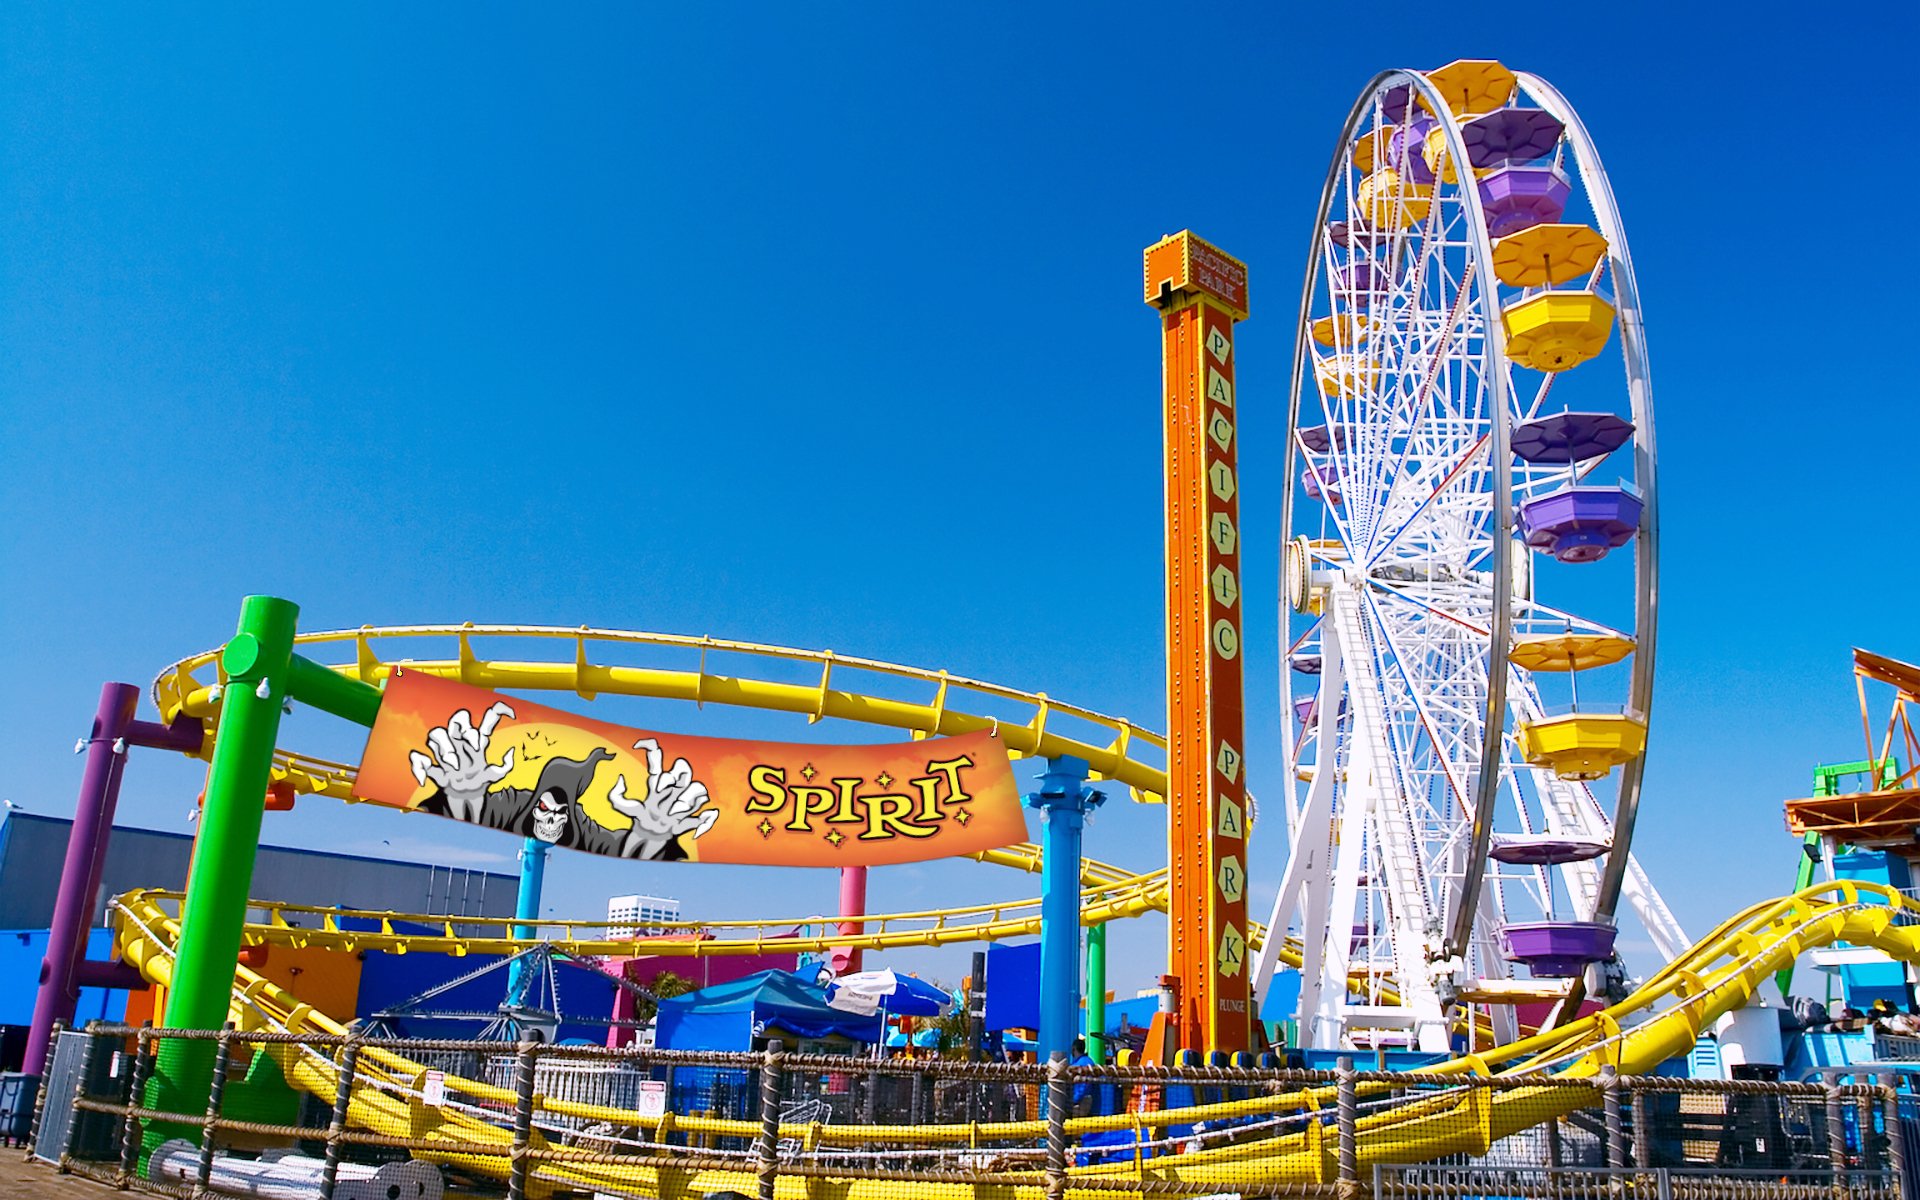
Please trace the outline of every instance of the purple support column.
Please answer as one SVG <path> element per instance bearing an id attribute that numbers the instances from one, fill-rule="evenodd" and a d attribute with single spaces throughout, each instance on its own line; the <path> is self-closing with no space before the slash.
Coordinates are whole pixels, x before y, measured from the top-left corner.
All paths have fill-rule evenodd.
<path id="1" fill-rule="evenodd" d="M 38 1072 L 44 1063 L 52 1025 L 56 1020 L 70 1021 L 78 999 L 74 976 L 85 945 L 97 883 L 94 874 L 96 861 L 103 865 L 107 834 L 112 822 L 126 750 L 125 736 L 137 705 L 140 691 L 131 684 L 105 683 L 86 749 L 87 758 L 51 922 L 46 956 L 41 966 L 35 1010 L 23 1061 L 25 1068 Z"/>
<path id="2" fill-rule="evenodd" d="M 41 967 L 35 1010 L 22 1066 L 37 1073 L 44 1063 L 53 1023 L 72 1021 L 77 1002 L 87 937 L 96 897 L 101 884 L 119 788 L 129 747 L 135 745 L 192 752 L 200 747 L 203 735 L 199 720 L 183 717 L 170 727 L 134 719 L 140 691 L 133 685 L 111 682 L 104 685 L 90 737 L 84 742 L 87 758 L 50 927 L 47 952 Z"/>

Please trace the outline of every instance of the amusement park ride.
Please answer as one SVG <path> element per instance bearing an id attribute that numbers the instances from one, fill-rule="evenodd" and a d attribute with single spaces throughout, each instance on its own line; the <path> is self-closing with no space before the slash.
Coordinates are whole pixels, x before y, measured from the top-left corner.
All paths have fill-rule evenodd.
<path id="1" fill-rule="evenodd" d="M 277 746 L 282 707 L 293 700 L 377 730 L 403 677 L 496 691 L 642 696 L 856 721 L 921 738 L 991 737 L 1013 757 L 1042 758 L 1046 846 L 993 847 L 971 857 L 1045 875 L 1042 901 L 918 913 L 866 913 L 864 875 L 845 876 L 835 923 L 783 945 L 839 954 L 1040 934 L 1049 985 L 1041 1048 L 1062 1051 L 1078 1016 L 1080 928 L 1156 910 L 1170 916 L 1169 973 L 1149 1056 L 1258 1049 L 1257 1004 L 1283 962 L 1301 970 L 1300 1039 L 1314 1049 L 1480 1050 L 1441 1072 L 1651 1070 L 1807 946 L 1842 936 L 1904 954 L 1917 949 L 1852 904 L 1806 895 L 1748 911 L 1693 947 L 1630 852 L 1652 701 L 1658 546 L 1652 396 L 1640 306 L 1623 226 L 1597 152 L 1572 107 L 1546 82 L 1489 61 L 1459 61 L 1430 72 L 1387 71 L 1371 82 L 1349 116 L 1319 201 L 1299 314 L 1282 502 L 1287 640 L 1281 683 L 1288 853 L 1266 925 L 1247 916 L 1247 877 L 1283 867 L 1252 856 L 1243 705 L 1235 323 L 1249 315 L 1246 265 L 1188 233 L 1146 250 L 1146 300 L 1160 311 L 1165 356 L 1168 736 L 1046 697 L 916 668 L 756 644 L 599 630 L 465 625 L 299 633 L 292 603 L 251 596 L 232 641 L 165 669 L 151 691 L 161 721 L 135 721 L 133 689 L 110 684 L 96 726 L 30 1052 L 73 1007 L 83 923 L 128 746 L 178 750 L 211 760 L 191 886 L 183 899 L 139 893 L 115 903 L 120 957 L 168 989 L 166 1027 L 339 1031 L 330 1021 L 235 962 L 243 946 L 523 954 L 534 932 L 511 922 L 411 925 L 392 914 L 350 914 L 250 900 L 253 854 L 269 793 L 367 799 L 365 771 Z M 1110 779 L 1168 807 L 1168 867 L 1138 874 L 1079 859 L 1086 779 Z M 417 754 L 413 778 L 439 802 L 464 804 L 454 760 L 481 748 L 497 717 L 479 702 L 450 722 L 433 765 Z M 907 796 L 833 797 L 807 764 L 789 823 L 905 819 Z M 698 924 L 711 938 L 663 943 L 661 953 L 746 954 L 808 917 Z M 1667 961 L 1633 996 L 1614 941 L 1623 902 Z M 626 951 L 589 925 L 544 921 L 555 951 L 583 958 Z M 1845 817 L 1852 842 L 1872 820 L 1856 797 L 1796 802 L 1805 829 Z M 189 1094 L 210 1068 L 182 1046 L 161 1055 L 154 1090 Z M 1920 825 L 1911 771 L 1871 802 L 1902 838 Z M 499 1142 L 502 1129 L 464 1116 L 416 1135 Z M 1920 696 L 1920 670 L 1863 655 L 1862 671 Z M 943 798 L 926 779 L 921 811 L 954 813 L 965 800 L 955 767 Z M 288 1078 L 331 1098 L 333 1068 L 300 1059 Z M 1488 1130 L 1537 1122 L 1501 1094 Z M 690 830 L 703 813 L 689 790 L 670 815 Z M 510 661 L 481 654 L 490 644 L 554 652 Z M 1271 1138 L 1273 1160 L 1303 1151 L 1292 1133 Z M 681 662 L 629 666 L 637 647 Z M 1617 327 L 1622 370 L 1602 366 Z M 436 643 L 436 657 L 383 657 Z"/>
<path id="2" fill-rule="evenodd" d="M 1657 592 L 1657 500 L 1651 388 L 1637 289 L 1618 210 L 1596 150 L 1571 106 L 1544 81 L 1486 61 L 1458 61 L 1431 73 L 1382 75 L 1351 111 L 1321 196 L 1298 326 L 1284 500 L 1286 601 L 1293 613 L 1281 693 L 1298 724 L 1286 731 L 1291 854 L 1269 924 L 1307 929 L 1300 1012 L 1303 1042 L 1322 1047 L 1391 1043 L 1444 1051 L 1454 1005 L 1485 1003 L 1501 1041 L 1517 1036 L 1516 1004 L 1578 1004 L 1581 975 L 1599 965 L 1609 995 L 1621 991 L 1613 918 L 1623 895 L 1667 959 L 1688 941 L 1628 849 L 1638 807 L 1651 695 Z M 1625 379 L 1583 389 L 1573 372 L 1595 372 L 1617 319 Z M 1605 621 L 1553 599 L 1558 590 L 1592 598 L 1609 588 L 1628 596 Z M 1257 987 L 1269 979 L 1279 947 L 1270 944 L 1256 966 Z M 1618 771 L 1611 807 L 1594 789 Z M 1599 588 L 1566 576 L 1599 575 Z M 1584 408 L 1556 403 L 1572 391 Z"/>

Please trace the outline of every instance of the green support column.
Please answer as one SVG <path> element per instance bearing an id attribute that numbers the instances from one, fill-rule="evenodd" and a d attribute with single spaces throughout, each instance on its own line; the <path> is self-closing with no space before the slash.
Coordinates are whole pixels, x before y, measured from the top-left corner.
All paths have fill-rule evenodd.
<path id="1" fill-rule="evenodd" d="M 227 1018 L 234 969 L 240 948 L 274 748 L 288 684 L 298 605 L 274 597 L 252 596 L 244 600 L 238 631 L 222 653 L 222 666 L 227 678 L 182 918 L 181 933 L 164 1023 L 165 1028 L 219 1029 Z"/>
<path id="2" fill-rule="evenodd" d="M 1103 922 L 1088 927 L 1086 938 L 1086 1043 L 1089 1056 L 1095 1064 L 1104 1065 L 1107 1061 L 1105 1041 L 1106 947 L 1107 924 Z"/>
<path id="3" fill-rule="evenodd" d="M 290 658 L 286 691 L 295 701 L 370 728 L 374 725 L 384 696 L 379 689 L 309 660 L 294 653 Z"/>
<path id="4" fill-rule="evenodd" d="M 244 599 L 238 629 L 220 659 L 226 679 L 188 887 L 182 910 L 181 933 L 163 1020 L 163 1028 L 217 1030 L 227 1021 L 234 970 L 239 954 L 277 732 L 291 677 L 292 644 L 299 607 L 287 600 L 254 595 Z M 204 1110 L 213 1057 L 213 1043 L 162 1041 L 148 1095 L 150 1107 L 189 1113 Z M 144 1140 L 150 1150 L 156 1136 L 179 1136 L 180 1131 L 151 1126 Z"/>

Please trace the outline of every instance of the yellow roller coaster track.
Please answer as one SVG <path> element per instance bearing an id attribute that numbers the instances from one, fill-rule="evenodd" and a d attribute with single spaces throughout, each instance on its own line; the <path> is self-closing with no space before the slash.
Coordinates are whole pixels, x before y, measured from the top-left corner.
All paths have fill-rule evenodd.
<path id="1" fill-rule="evenodd" d="M 1890 889 L 1871 884 L 1832 883 L 1752 906 L 1724 923 L 1617 1006 L 1480 1055 L 1458 1058 L 1430 1069 L 1433 1080 L 1495 1076 L 1506 1080 L 1588 1078 L 1608 1064 L 1625 1074 L 1643 1073 L 1690 1048 L 1704 1027 L 1747 1002 L 1767 978 L 1805 951 L 1839 941 L 1874 947 L 1905 961 L 1920 961 L 1920 906 Z M 428 1107 L 419 1100 L 425 1066 L 371 1046 L 361 1058 L 380 1086 L 357 1088 L 347 1117 L 358 1128 L 407 1131 L 420 1156 L 498 1175 L 505 1172 L 511 1133 L 486 1113 L 510 1108 L 513 1094 L 476 1081 L 447 1078 L 448 1104 Z M 1519 1086 L 1495 1090 L 1461 1088 L 1377 1109 L 1359 1121 L 1359 1165 L 1486 1152 L 1494 1141 L 1574 1107 L 1581 1099 L 1573 1089 Z M 1069 1183 L 1084 1194 L 1120 1179 L 1164 1179 L 1214 1190 L 1240 1188 L 1248 1182 L 1332 1182 L 1336 1176 L 1335 1148 L 1315 1121 L 1302 1121 L 1296 1131 L 1189 1154 L 1073 1169 Z M 554 1164 L 541 1168 L 543 1190 L 560 1184 L 633 1190 L 674 1199 L 728 1190 L 752 1195 L 752 1170 L 666 1170 L 610 1164 Z M 1077 1118 L 1068 1123 L 1070 1136 L 1108 1130 L 1148 1130 L 1235 1118 L 1277 1119 L 1326 1108 L 1332 1098 L 1320 1087 L 1150 1113 Z M 1044 1121 L 989 1124 L 904 1126 L 792 1126 L 780 1131 L 810 1147 L 855 1147 L 902 1143 L 928 1147 L 1043 1137 Z M 118 955 L 156 983 L 167 984 L 179 923 L 160 893 L 132 893 L 114 902 Z M 240 1029 L 343 1035 L 344 1028 L 243 967 L 236 972 L 231 1017 Z M 671 1114 L 655 1120 L 621 1109 L 543 1099 L 543 1114 L 658 1130 L 662 1121 L 685 1133 L 751 1138 L 758 1123 Z M 1041 1171 L 1015 1171 L 1016 1184 L 914 1183 L 915 1194 L 960 1200 L 1039 1200 L 1045 1189 Z M 338 1068 L 315 1049 L 281 1043 L 267 1046 L 294 1085 L 325 1099 L 335 1096 Z M 835 1195 L 850 1200 L 884 1200 L 898 1184 L 851 1177 L 831 1179 Z M 782 1176 L 781 1200 L 803 1200 L 824 1182 L 815 1177 Z M 268 924 L 249 928 L 249 937 L 267 942 L 288 936 L 287 926 Z M 499 1155 L 461 1154 L 454 1146 L 501 1147 Z M 378 922 L 390 914 L 340 914 Z M 582 953 L 604 943 L 579 942 Z"/>
<path id="2" fill-rule="evenodd" d="M 1032 693 L 936 671 L 850 656 L 714 638 L 616 630 L 465 623 L 365 628 L 298 634 L 295 644 L 310 656 L 351 645 L 353 660 L 327 664 L 341 674 L 381 687 L 396 665 L 486 688 L 571 692 L 585 699 L 617 695 L 790 712 L 815 721 L 832 718 L 904 730 L 918 738 L 995 729 L 1016 758 L 1073 755 L 1087 760 L 1096 776 L 1125 784 L 1137 800 L 1164 801 L 1165 767 L 1136 756 L 1141 747 L 1164 756 L 1164 737 L 1133 723 Z M 844 935 L 786 936 L 798 926 L 821 922 L 819 913 L 804 918 L 688 924 L 686 930 L 727 931 L 731 936 L 661 944 L 659 952 L 700 955 L 756 953 L 777 936 L 779 949 L 808 951 L 837 946 L 879 949 L 999 940 L 1039 934 L 1039 900 L 1033 899 L 971 907 L 834 919 L 862 930 Z M 160 672 L 151 690 L 164 722 L 185 715 L 207 723 L 200 758 L 211 758 L 224 677 L 218 648 L 182 659 Z M 1082 867 L 1084 924 L 1167 911 L 1167 870 L 1137 873 L 1089 859 Z M 396 931 L 396 925 L 444 925 L 444 918 L 387 913 L 389 934 L 350 934 L 351 948 L 413 949 L 454 954 L 512 952 L 509 923 L 495 923 L 493 935 L 477 938 Z M 278 748 L 273 773 L 299 791 L 353 802 L 354 767 Z M 269 924 L 249 935 L 256 940 L 309 945 L 334 913 L 281 904 Z M 474 653 L 475 640 L 564 644 L 572 655 L 540 661 L 484 659 Z M 739 667 L 795 663 L 819 678 L 804 684 L 709 669 L 714 657 Z M 1027 843 L 968 856 L 1037 874 L 1041 861 L 1040 847 Z M 692 667 L 595 663 L 608 654 L 663 654 L 694 658 Z M 620 954 L 631 950 L 575 936 L 586 924 L 565 922 L 567 946 L 582 954 Z M 925 694 L 920 700 L 874 695 L 848 684 L 877 685 L 880 680 L 898 681 Z M 450 639 L 450 657 L 381 657 L 384 649 L 416 651 Z M 1296 939 L 1289 938 L 1279 957 L 1293 967 L 1302 961 Z M 1248 939 L 1257 948 L 1266 932 L 1256 923 Z"/>
<path id="3" fill-rule="evenodd" d="M 299 634 L 295 644 L 311 657 L 322 647 L 351 645 L 353 661 L 327 664 L 340 673 L 375 686 L 383 685 L 394 665 L 487 688 L 571 692 L 587 700 L 611 694 L 796 713 L 814 721 L 832 718 L 909 731 L 915 738 L 996 729 L 1014 757 L 1076 756 L 1088 762 L 1095 777 L 1126 784 L 1137 800 L 1161 802 L 1166 788 L 1165 766 L 1135 756 L 1143 748 L 1164 759 L 1165 738 L 1127 721 L 1033 693 L 935 671 L 838 654 L 711 638 L 618 630 L 471 624 L 375 627 Z M 225 684 L 216 648 L 179 661 L 157 676 L 151 693 L 165 721 L 181 713 L 208 719 L 220 709 L 216 687 Z M 276 773 L 300 790 L 351 801 L 352 767 L 290 751 L 276 753 Z M 481 659 L 472 650 L 476 638 L 568 644 L 570 657 L 541 661 Z M 780 662 L 818 670 L 818 681 L 799 683 L 737 673 L 719 674 L 707 669 L 713 656 L 746 667 Z M 400 641 L 450 640 L 454 654 L 442 659 L 383 659 L 376 650 Z M 621 653 L 673 654 L 697 659 L 688 667 L 597 664 L 592 658 Z M 925 693 L 918 699 L 883 696 L 845 686 L 852 682 L 890 680 L 894 686 Z M 211 756 L 211 737 L 200 753 Z"/>

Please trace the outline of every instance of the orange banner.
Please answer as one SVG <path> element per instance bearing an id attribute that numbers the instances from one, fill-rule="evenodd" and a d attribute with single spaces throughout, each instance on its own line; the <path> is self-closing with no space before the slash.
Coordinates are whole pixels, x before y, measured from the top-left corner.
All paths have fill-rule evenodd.
<path id="1" fill-rule="evenodd" d="M 586 852 L 624 858 L 804 866 L 863 866 L 918 861 L 979 851 L 1026 840 L 1026 828 L 1004 743 L 988 732 L 902 743 L 862 746 L 774 743 L 651 732 L 615 725 L 396 667 L 362 759 L 354 796 L 391 807 L 440 815 Z"/>

